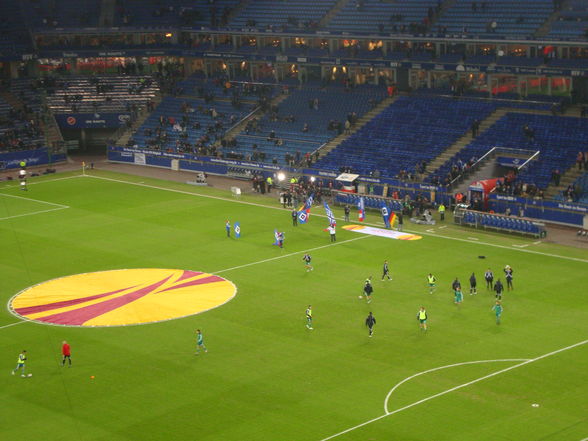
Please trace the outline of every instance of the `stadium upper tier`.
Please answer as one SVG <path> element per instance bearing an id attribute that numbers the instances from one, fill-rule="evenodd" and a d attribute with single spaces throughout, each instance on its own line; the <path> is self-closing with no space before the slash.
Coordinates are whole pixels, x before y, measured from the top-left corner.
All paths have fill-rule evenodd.
<path id="1" fill-rule="evenodd" d="M 185 0 L 118 0 L 115 5 L 97 0 L 26 0 L 19 2 L 0 0 L 0 5 L 12 27 L 24 28 L 24 23 L 35 32 L 68 28 L 89 28 L 94 30 L 109 27 L 149 29 L 191 28 L 198 30 L 208 28 L 215 29 L 302 32 L 328 31 L 332 33 L 383 35 L 399 34 L 466 35 L 488 38 L 514 38 L 525 39 L 540 36 L 556 39 L 585 39 L 588 26 L 588 6 L 585 0 L 570 0 L 563 2 L 548 0 L 502 0 L 482 1 L 460 0 L 404 0 L 400 1 L 364 0 L 298 0 L 286 1 L 264 0 L 215 0 L 196 2 Z M 16 39 L 12 38 L 13 44 L 20 44 L 28 39 Z M 560 10 L 555 9 L 560 3 L 565 7 Z"/>
<path id="2" fill-rule="evenodd" d="M 54 113 L 85 113 L 130 111 L 133 105 L 143 106 L 156 96 L 159 90 L 159 85 L 149 76 L 75 76 L 60 78 L 50 83 L 45 82 L 45 88 L 47 92 L 47 104 Z"/>

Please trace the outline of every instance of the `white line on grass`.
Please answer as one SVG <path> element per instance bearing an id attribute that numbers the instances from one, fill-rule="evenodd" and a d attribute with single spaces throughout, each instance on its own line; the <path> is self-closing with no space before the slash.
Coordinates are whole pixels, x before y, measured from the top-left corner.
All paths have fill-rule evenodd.
<path id="1" fill-rule="evenodd" d="M 84 175 L 79 174 L 81 175 L 75 175 L 71 176 L 61 177 L 53 179 L 44 179 L 39 181 L 31 182 L 27 182 L 27 186 L 40 184 L 49 182 L 53 182 L 58 181 L 84 177 Z M 1 186 L 0 189 L 2 189 L 20 187 L 19 183 L 16 185 L 9 185 Z"/>
<path id="2" fill-rule="evenodd" d="M 135 182 L 92 175 L 86 175 L 86 177 L 138 186 L 148 188 L 188 195 L 225 201 L 230 202 L 284 211 L 289 209 L 250 202 L 231 199 L 218 196 L 207 195 L 180 190 L 162 187 L 146 184 L 140 184 Z M 428 233 L 421 231 L 409 230 L 405 230 L 405 232 L 427 236 L 431 236 L 439 238 L 499 248 L 518 251 L 533 254 L 581 262 L 588 263 L 588 259 L 584 259 L 530 250 L 496 244 L 440 235 L 436 233 Z M 365 222 L 365 225 L 381 226 L 383 223 L 377 224 Z M 317 214 L 313 214 L 313 216 L 326 218 L 326 215 Z M 341 220 L 342 218 L 337 218 Z"/>
<path id="3" fill-rule="evenodd" d="M 18 321 L 20 322 L 16 322 L 5 325 L 0 326 L 0 329 L 2 329 L 17 325 L 18 325 L 22 323 L 26 323 L 26 321 Z"/>
<path id="4" fill-rule="evenodd" d="M 65 208 L 70 208 L 70 207 L 66 205 L 49 202 L 30 198 L 3 193 L 0 193 L 0 195 L 7 197 L 9 197 L 19 199 L 36 202 L 54 206 L 64 209 Z"/>
<path id="5" fill-rule="evenodd" d="M 54 211 L 63 210 L 68 208 L 70 207 L 58 207 L 50 209 L 44 210 L 43 210 L 27 213 L 16 215 L 4 217 L 0 217 L 0 221 L 15 218 L 29 216 L 45 213 Z"/>
<path id="6" fill-rule="evenodd" d="M 413 407 L 438 397 L 490 378 L 517 368 L 554 355 L 559 353 L 588 343 L 588 339 L 569 346 L 544 354 L 535 358 L 529 359 L 517 364 L 501 370 L 492 373 L 471 381 L 430 396 L 403 407 L 390 412 L 386 411 L 386 413 L 377 417 L 337 433 L 321 440 L 322 441 L 327 441 L 367 425 L 371 423 Z"/>
<path id="7" fill-rule="evenodd" d="M 303 250 L 287 254 L 266 259 L 237 266 L 229 268 L 214 272 L 211 274 L 217 274 L 225 272 L 259 264 L 271 261 L 288 257 L 299 254 L 317 250 L 333 246 L 350 242 L 371 237 L 366 235 L 364 236 L 346 240 L 333 243 L 305 250 Z"/>
<path id="8" fill-rule="evenodd" d="M 524 359 L 519 358 L 515 359 L 503 359 L 483 360 L 463 362 L 447 365 L 426 370 L 410 376 L 404 379 L 395 385 L 390 391 L 387 395 L 384 402 L 384 411 L 386 414 L 390 413 L 388 410 L 388 404 L 391 397 L 395 390 L 403 384 L 419 376 L 436 371 L 445 369 L 464 365 L 477 364 L 497 362 L 502 362 L 527 361 L 530 359 Z"/>

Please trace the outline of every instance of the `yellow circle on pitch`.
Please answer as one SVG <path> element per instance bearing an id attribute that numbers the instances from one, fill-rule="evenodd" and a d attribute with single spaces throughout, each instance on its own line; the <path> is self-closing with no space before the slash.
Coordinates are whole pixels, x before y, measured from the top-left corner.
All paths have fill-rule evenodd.
<path id="1" fill-rule="evenodd" d="M 25 319 L 48 324 L 71 326 L 120 326 L 150 323 L 183 317 L 200 313 L 222 305 L 234 297 L 237 290 L 233 283 L 219 276 L 202 272 L 172 269 L 124 269 L 80 274 L 47 281 L 24 290 L 11 299 L 9 306 L 13 313 Z"/>

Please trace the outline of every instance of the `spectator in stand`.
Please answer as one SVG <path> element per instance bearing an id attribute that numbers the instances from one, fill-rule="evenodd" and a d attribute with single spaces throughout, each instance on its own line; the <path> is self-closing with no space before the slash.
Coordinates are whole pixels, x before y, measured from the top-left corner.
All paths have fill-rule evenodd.
<path id="1" fill-rule="evenodd" d="M 577 155 L 576 161 L 579 170 L 582 170 L 582 166 L 583 166 L 585 162 L 584 153 L 581 151 L 579 151 Z"/>

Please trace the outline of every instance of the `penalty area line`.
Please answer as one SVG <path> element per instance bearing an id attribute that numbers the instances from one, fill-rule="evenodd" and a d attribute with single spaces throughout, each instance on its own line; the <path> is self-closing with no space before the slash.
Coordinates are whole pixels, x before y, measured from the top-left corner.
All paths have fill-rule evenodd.
<path id="1" fill-rule="evenodd" d="M 557 354 L 577 347 L 588 343 L 588 339 L 565 347 L 522 362 L 504 369 L 492 373 L 479 378 L 430 396 L 390 412 L 386 411 L 386 413 L 377 417 L 320 440 L 321 441 L 327 441 L 333 439 L 379 420 L 403 411 L 433 399 L 447 394 L 484 380 L 501 374 L 534 362 Z"/>
<path id="2" fill-rule="evenodd" d="M 16 215 L 4 217 L 0 217 L 0 221 L 5 220 L 22 217 L 29 216 L 50 212 L 66 209 L 70 207 L 57 207 L 51 209 L 43 210 L 27 213 Z"/>
<path id="3" fill-rule="evenodd" d="M 28 322 L 26 321 L 22 320 L 24 321 L 15 322 L 5 325 L 0 326 L 0 329 L 2 329 L 18 325 L 24 323 Z"/>

